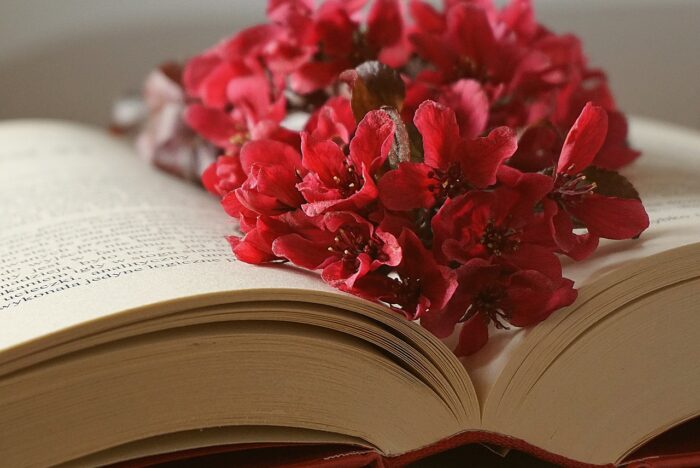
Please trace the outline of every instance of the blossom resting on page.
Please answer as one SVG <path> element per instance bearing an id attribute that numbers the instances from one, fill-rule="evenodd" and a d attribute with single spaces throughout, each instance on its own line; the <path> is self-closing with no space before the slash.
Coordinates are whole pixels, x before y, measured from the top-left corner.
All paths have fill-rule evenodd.
<path id="1" fill-rule="evenodd" d="M 267 23 L 244 30 L 189 61 L 182 76 L 188 104 L 183 116 L 189 126 L 219 151 L 219 157 L 202 175 L 203 186 L 220 198 L 226 213 L 239 220 L 243 236 L 228 238 L 236 256 L 247 263 L 288 262 L 319 273 L 324 281 L 339 289 L 388 306 L 443 338 L 459 329 L 458 355 L 472 354 L 487 342 L 489 327 L 532 326 L 576 299 L 573 282 L 563 277 L 560 254 L 579 260 L 593 253 L 600 239 L 636 238 L 648 225 L 648 217 L 635 189 L 617 170 L 639 156 L 627 143 L 627 125 L 610 92 L 604 72 L 589 68 L 577 37 L 557 35 L 536 22 L 529 0 L 513 0 L 501 10 L 487 1 L 446 0 L 442 12 L 421 0 L 327 1 L 317 6 L 310 0 L 270 0 Z M 301 127 L 289 124 L 292 115 L 306 116 Z"/>

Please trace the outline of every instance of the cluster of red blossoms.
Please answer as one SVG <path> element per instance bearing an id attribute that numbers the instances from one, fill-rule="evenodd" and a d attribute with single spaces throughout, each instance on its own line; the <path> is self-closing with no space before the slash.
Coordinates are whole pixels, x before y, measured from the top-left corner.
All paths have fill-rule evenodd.
<path id="1" fill-rule="evenodd" d="M 320 273 L 325 282 L 342 290 L 389 306 L 443 338 L 460 329 L 457 355 L 469 355 L 487 343 L 489 327 L 530 326 L 575 300 L 573 282 L 563 277 L 559 254 L 581 261 L 594 251 L 600 238 L 624 239 L 637 237 L 648 225 L 648 217 L 634 187 L 616 171 L 639 155 L 627 145 L 626 117 L 617 110 L 603 72 L 588 68 L 577 37 L 554 34 L 536 22 L 529 0 L 514 0 L 500 10 L 488 0 L 445 0 L 442 12 L 422 1 L 378 0 L 329 0 L 316 7 L 312 0 L 269 0 L 268 22 L 242 31 L 189 61 L 182 80 L 189 101 L 184 116 L 188 125 L 220 151 L 220 156 L 201 176 L 206 189 L 219 196 L 226 212 L 239 220 L 243 235 L 228 238 L 238 259 L 249 263 L 286 262 Z"/>

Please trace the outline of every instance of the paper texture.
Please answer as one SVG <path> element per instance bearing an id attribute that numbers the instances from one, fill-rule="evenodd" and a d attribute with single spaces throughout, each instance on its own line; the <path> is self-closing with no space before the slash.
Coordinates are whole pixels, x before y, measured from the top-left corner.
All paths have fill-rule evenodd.
<path id="1" fill-rule="evenodd" d="M 155 171 L 137 159 L 131 148 L 99 131 L 65 123 L 37 121 L 19 121 L 0 125 L 0 297 L 0 350 L 48 333 L 121 311 L 158 302 L 223 291 L 266 288 L 332 291 L 314 275 L 280 267 L 253 267 L 235 260 L 224 237 L 235 232 L 234 222 L 220 208 L 216 199 L 195 187 Z"/>

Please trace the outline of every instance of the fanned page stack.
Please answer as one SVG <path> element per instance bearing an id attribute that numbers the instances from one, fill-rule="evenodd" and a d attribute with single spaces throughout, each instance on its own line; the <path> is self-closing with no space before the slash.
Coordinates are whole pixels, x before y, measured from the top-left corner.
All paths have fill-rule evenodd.
<path id="1" fill-rule="evenodd" d="M 235 260 L 224 237 L 237 229 L 212 198 L 200 190 L 145 167 L 128 146 L 99 130 L 61 122 L 19 121 L 0 124 L 0 452 L 3 466 L 88 465 L 107 464 L 206 447 L 268 443 L 350 446 L 355 450 L 336 455 L 349 464 L 368 456 L 397 466 L 445 448 L 472 442 L 485 442 L 526 451 L 561 464 L 618 464 L 643 443 L 700 413 L 700 173 L 700 138 L 690 132 L 641 121 L 634 122 L 633 141 L 645 154 L 627 174 L 638 188 L 653 222 L 639 240 L 604 244 L 593 259 L 564 268 L 581 289 L 577 302 L 531 330 L 498 332 L 481 352 L 461 362 L 427 331 L 382 307 L 329 289 L 314 275 L 285 266 L 253 267 Z"/>

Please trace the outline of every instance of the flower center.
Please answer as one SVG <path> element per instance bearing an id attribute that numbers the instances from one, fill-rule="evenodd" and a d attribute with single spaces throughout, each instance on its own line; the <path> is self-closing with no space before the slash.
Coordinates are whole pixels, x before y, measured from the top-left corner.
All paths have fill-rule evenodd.
<path id="1" fill-rule="evenodd" d="M 332 243 L 326 250 L 342 257 L 343 261 L 356 262 L 358 256 L 363 253 L 367 254 L 371 258 L 386 262 L 387 256 L 382 250 L 382 244 L 374 238 L 366 238 L 357 228 L 345 226 L 339 229 Z"/>
<path id="2" fill-rule="evenodd" d="M 360 190 L 363 184 L 363 179 L 357 172 L 352 164 L 346 161 L 345 163 L 345 171 L 338 175 L 333 176 L 333 180 L 340 193 L 343 198 L 347 198 Z"/>
<path id="3" fill-rule="evenodd" d="M 506 305 L 505 300 L 507 296 L 503 288 L 498 286 L 490 286 L 481 290 L 474 298 L 464 315 L 459 322 L 465 322 L 477 314 L 482 314 L 485 318 L 494 323 L 494 326 L 499 329 L 508 329 L 508 326 L 502 321 L 507 321 L 510 317 L 510 313 L 505 310 Z"/>
<path id="4" fill-rule="evenodd" d="M 571 201 L 576 198 L 584 196 L 593 193 L 597 186 L 595 182 L 589 182 L 584 174 L 579 174 L 569 175 L 558 173 L 555 178 L 553 191 L 551 196 L 556 199 Z"/>
<path id="5" fill-rule="evenodd" d="M 461 56 L 455 64 L 454 67 L 454 73 L 457 77 L 461 78 L 474 79 L 483 82 L 488 82 L 488 74 L 486 69 L 470 57 L 465 56 Z"/>
<path id="6" fill-rule="evenodd" d="M 453 198 L 468 191 L 470 187 L 469 183 L 464 180 L 462 169 L 459 163 L 454 162 L 445 170 L 435 169 L 428 172 L 427 176 L 436 182 L 428 186 L 428 190 L 435 193 L 436 199 L 440 200 L 444 200 L 448 198 Z"/>
<path id="7" fill-rule="evenodd" d="M 244 145 L 246 142 L 250 141 L 252 137 L 248 127 L 240 122 L 236 122 L 234 125 L 235 132 L 229 137 L 229 143 L 234 146 L 240 147 Z M 233 154 L 232 148 L 228 148 L 227 153 Z"/>
<path id="8" fill-rule="evenodd" d="M 500 256 L 505 253 L 511 253 L 517 251 L 521 242 L 518 236 L 521 231 L 509 227 L 497 226 L 491 219 L 487 224 L 481 238 L 481 243 L 491 255 Z"/>
<path id="9" fill-rule="evenodd" d="M 422 282 L 421 278 L 416 278 L 405 276 L 400 276 L 394 279 L 395 285 L 395 302 L 406 310 L 414 310 L 420 299 L 422 286 Z"/>

